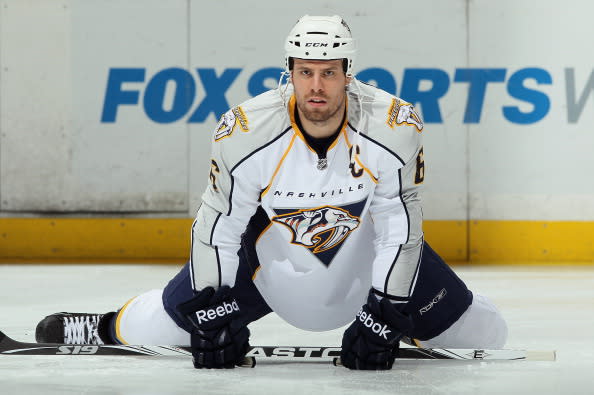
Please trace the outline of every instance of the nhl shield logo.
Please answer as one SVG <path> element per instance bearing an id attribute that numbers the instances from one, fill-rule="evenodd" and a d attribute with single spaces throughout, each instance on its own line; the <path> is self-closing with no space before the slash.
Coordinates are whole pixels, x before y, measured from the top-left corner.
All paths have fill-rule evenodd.
<path id="1" fill-rule="evenodd" d="M 366 201 L 341 207 L 333 206 L 324 206 L 308 209 L 274 209 L 278 215 L 271 218 L 275 222 L 286 226 L 292 233 L 292 244 L 304 246 L 326 265 L 329 265 L 344 241 L 360 224 L 360 215 Z"/>

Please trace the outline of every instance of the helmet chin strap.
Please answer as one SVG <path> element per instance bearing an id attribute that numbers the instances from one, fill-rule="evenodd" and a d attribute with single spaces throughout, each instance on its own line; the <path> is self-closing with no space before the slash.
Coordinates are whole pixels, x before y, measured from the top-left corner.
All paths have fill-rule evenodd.
<path id="1" fill-rule="evenodd" d="M 281 87 L 283 79 L 286 76 L 290 76 L 290 73 L 285 70 L 280 74 L 280 76 L 278 82 L 278 84 L 277 89 L 281 97 L 284 106 L 286 107 L 287 105 L 286 92 L 288 88 L 290 81 L 290 79 L 286 81 L 288 82 L 282 86 Z"/>
<path id="2" fill-rule="evenodd" d="M 352 167 L 353 169 L 355 165 L 356 150 L 359 146 L 361 139 L 360 132 L 363 119 L 362 98 L 362 92 L 359 81 L 353 76 L 351 76 L 351 82 L 357 90 L 356 96 L 359 109 L 359 118 L 357 123 L 357 127 L 355 132 L 355 136 L 353 140 L 352 147 L 350 154 L 349 164 L 348 171 L 350 172 Z"/>

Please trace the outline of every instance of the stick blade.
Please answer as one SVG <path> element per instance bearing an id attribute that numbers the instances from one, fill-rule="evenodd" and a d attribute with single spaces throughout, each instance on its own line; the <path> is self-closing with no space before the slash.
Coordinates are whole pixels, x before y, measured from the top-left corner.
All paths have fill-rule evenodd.
<path id="1" fill-rule="evenodd" d="M 444 359 L 467 360 L 483 360 L 487 361 L 504 360 L 520 360 L 543 361 L 554 361 L 556 356 L 555 351 L 532 351 L 509 349 L 498 349 L 494 350 L 480 349 L 432 349 L 407 347 L 400 349 L 398 358 L 405 359 Z"/>
<path id="2" fill-rule="evenodd" d="M 527 351 L 527 355 L 526 358 L 527 360 L 538 361 L 556 361 L 556 351 L 554 350 L 552 351 Z"/>

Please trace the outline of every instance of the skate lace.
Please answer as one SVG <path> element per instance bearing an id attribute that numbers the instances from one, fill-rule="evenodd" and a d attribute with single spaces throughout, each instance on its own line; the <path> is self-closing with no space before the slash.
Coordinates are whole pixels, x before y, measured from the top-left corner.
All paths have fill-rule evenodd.
<path id="1" fill-rule="evenodd" d="M 102 343 L 97 332 L 100 315 L 86 315 L 88 316 L 70 317 L 64 317 L 64 338 L 66 344 L 102 344 Z"/>

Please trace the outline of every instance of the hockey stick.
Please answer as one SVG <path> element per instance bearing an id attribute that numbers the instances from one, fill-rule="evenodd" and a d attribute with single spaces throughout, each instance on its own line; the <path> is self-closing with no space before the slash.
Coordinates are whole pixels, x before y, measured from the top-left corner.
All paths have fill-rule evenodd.
<path id="1" fill-rule="evenodd" d="M 122 345 L 76 345 L 41 343 L 27 343 L 14 340 L 0 331 L 0 355 L 86 355 L 119 356 L 162 357 L 191 357 L 190 347 L 182 346 Z M 398 359 L 443 359 L 466 360 L 528 360 L 551 361 L 555 360 L 555 351 L 532 352 L 523 350 L 486 350 L 464 349 L 439 349 L 409 348 L 400 348 Z M 291 361 L 295 362 L 308 361 L 333 361 L 335 365 L 340 365 L 340 347 L 275 346 L 251 346 L 242 365 L 248 367 L 255 367 L 257 357 Z"/>

